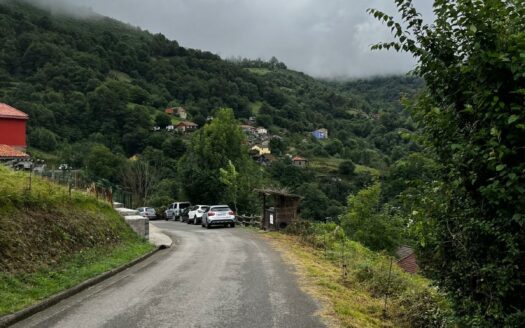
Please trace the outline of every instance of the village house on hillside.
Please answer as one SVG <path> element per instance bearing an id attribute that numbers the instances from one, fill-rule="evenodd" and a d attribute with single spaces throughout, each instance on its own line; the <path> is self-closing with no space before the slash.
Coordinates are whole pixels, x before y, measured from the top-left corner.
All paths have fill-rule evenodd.
<path id="1" fill-rule="evenodd" d="M 321 140 L 322 139 L 327 139 L 328 137 L 328 130 L 324 128 L 322 128 L 317 130 L 316 130 L 312 132 L 312 136 L 317 139 Z"/>
<path id="2" fill-rule="evenodd" d="M 245 124 L 241 124 L 240 126 L 243 132 L 247 134 L 252 133 L 256 132 L 255 131 L 255 128 L 253 126 Z"/>
<path id="3" fill-rule="evenodd" d="M 178 107 L 177 109 L 176 107 L 176 112 L 179 117 L 180 118 L 184 120 L 188 119 L 187 118 L 187 111 L 182 107 Z"/>
<path id="4" fill-rule="evenodd" d="M 27 114 L 4 103 L 0 103 L 0 144 L 7 145 L 22 151 L 26 149 L 26 124 L 29 117 Z"/>
<path id="5" fill-rule="evenodd" d="M 256 130 L 257 133 L 261 135 L 264 135 L 268 133 L 267 129 L 263 127 L 258 127 Z"/>
<path id="6" fill-rule="evenodd" d="M 185 133 L 195 131 L 198 127 L 199 126 L 195 123 L 188 121 L 181 121 L 183 122 L 179 122 L 175 127 L 178 132 Z"/>
<path id="7" fill-rule="evenodd" d="M 165 109 L 165 113 L 171 116 L 176 115 L 180 118 L 184 120 L 187 119 L 187 111 L 182 107 L 177 107 L 175 108 L 169 108 Z"/>
<path id="8" fill-rule="evenodd" d="M 308 163 L 308 160 L 300 156 L 294 156 L 292 159 L 292 163 L 294 166 L 301 167 L 306 167 Z"/>
<path id="9" fill-rule="evenodd" d="M 9 163 L 17 163 L 28 159 L 31 157 L 24 152 L 26 148 L 26 124 L 29 117 L 27 114 L 19 110 L 4 103 L 0 103 L 0 162 Z"/>
<path id="10" fill-rule="evenodd" d="M 269 148 L 261 145 L 256 145 L 252 147 L 251 150 L 258 153 L 260 155 L 266 154 L 270 154 L 271 152 Z"/>

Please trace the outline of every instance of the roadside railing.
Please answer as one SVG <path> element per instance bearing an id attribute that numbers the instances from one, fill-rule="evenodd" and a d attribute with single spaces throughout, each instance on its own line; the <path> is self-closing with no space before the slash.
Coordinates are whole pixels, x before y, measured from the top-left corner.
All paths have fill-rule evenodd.
<path id="1" fill-rule="evenodd" d="M 237 222 L 238 222 L 244 226 L 247 227 L 260 227 L 261 225 L 261 217 L 252 215 L 251 216 L 241 215 L 237 215 L 236 218 Z"/>

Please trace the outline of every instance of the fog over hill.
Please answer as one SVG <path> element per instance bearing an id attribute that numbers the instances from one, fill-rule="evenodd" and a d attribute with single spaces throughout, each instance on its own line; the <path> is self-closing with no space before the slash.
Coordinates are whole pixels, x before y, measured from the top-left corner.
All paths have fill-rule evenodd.
<path id="1" fill-rule="evenodd" d="M 154 33 L 161 32 L 171 39 L 176 39 L 182 46 L 212 51 L 224 58 L 241 56 L 254 59 L 259 58 L 268 59 L 274 55 L 290 67 L 317 77 L 361 77 L 404 73 L 413 68 L 414 62 L 409 54 L 370 50 L 370 44 L 391 39 L 389 29 L 366 13 L 366 8 L 376 8 L 392 14 L 396 13 L 394 0 L 337 0 L 329 1 L 297 0 L 284 1 L 272 0 L 156 0 L 147 1 L 137 0 L 116 0 L 112 1 L 98 0 L 32 0 L 40 5 L 49 6 L 55 10 L 82 16 L 97 13 L 109 16 L 149 30 Z M 414 1 L 425 19 L 431 17 L 432 1 L 427 0 Z"/>

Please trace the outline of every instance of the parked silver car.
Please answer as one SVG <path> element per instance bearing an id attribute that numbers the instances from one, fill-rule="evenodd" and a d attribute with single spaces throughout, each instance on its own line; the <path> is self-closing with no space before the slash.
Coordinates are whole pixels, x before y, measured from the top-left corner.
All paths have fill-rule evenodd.
<path id="1" fill-rule="evenodd" d="M 228 226 L 234 228 L 236 222 L 235 213 L 230 209 L 228 205 L 214 205 L 210 206 L 209 210 L 204 213 L 202 217 L 202 221 L 201 226 L 209 229 L 211 226 L 218 225 Z"/>
<path id="2" fill-rule="evenodd" d="M 198 224 L 202 222 L 202 217 L 205 212 L 210 208 L 208 205 L 197 205 L 190 207 L 188 214 L 188 218 L 187 223 L 190 224 Z"/>
<path id="3" fill-rule="evenodd" d="M 140 207 L 136 209 L 139 213 L 140 216 L 146 217 L 151 220 L 153 220 L 157 218 L 156 212 L 154 208 L 148 207 Z"/>
<path id="4" fill-rule="evenodd" d="M 171 204 L 170 204 L 165 212 L 166 220 L 174 219 L 175 220 L 180 220 L 180 217 L 183 210 L 192 205 L 188 202 L 175 202 Z"/>

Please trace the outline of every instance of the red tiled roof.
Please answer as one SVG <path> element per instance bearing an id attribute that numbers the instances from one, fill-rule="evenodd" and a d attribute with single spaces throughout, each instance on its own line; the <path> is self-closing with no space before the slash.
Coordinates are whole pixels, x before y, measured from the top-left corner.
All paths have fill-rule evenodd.
<path id="1" fill-rule="evenodd" d="M 165 108 L 165 113 L 169 114 L 173 114 L 174 112 L 174 108 L 167 108 L 166 110 Z"/>
<path id="2" fill-rule="evenodd" d="M 19 151 L 12 147 L 7 145 L 1 144 L 0 145 L 0 158 L 24 158 L 29 157 L 29 155 L 21 151 Z"/>
<path id="3" fill-rule="evenodd" d="M 396 254 L 398 258 L 397 262 L 399 266 L 407 272 L 413 274 L 419 272 L 419 265 L 418 267 L 416 256 L 413 249 L 409 246 L 403 245 L 396 250 Z"/>
<path id="4" fill-rule="evenodd" d="M 296 156 L 292 158 L 292 161 L 306 161 L 306 159 L 302 157 L 298 156 Z"/>
<path id="5" fill-rule="evenodd" d="M 29 116 L 25 113 L 8 105 L 4 103 L 0 103 L 0 117 L 6 118 L 25 119 L 27 120 Z"/>

